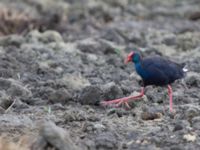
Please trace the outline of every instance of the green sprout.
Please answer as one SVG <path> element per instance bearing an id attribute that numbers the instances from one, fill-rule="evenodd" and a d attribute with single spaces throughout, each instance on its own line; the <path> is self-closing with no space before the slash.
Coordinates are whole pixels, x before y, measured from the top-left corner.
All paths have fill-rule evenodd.
<path id="1" fill-rule="evenodd" d="M 48 113 L 49 114 L 53 113 L 52 112 L 52 110 L 50 106 L 45 106 L 44 109 L 44 111 Z"/>
<path id="2" fill-rule="evenodd" d="M 120 56 L 121 56 L 121 50 L 117 48 L 114 49 L 114 50 L 117 55 Z"/>

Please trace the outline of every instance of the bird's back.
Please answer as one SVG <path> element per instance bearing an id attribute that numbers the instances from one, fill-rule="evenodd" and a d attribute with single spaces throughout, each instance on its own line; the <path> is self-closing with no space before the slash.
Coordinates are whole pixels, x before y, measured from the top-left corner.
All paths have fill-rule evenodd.
<path id="1" fill-rule="evenodd" d="M 184 76 L 183 65 L 178 64 L 174 62 L 161 57 L 148 57 L 150 58 L 146 58 L 141 61 L 141 69 L 145 71 L 146 76 L 147 77 L 143 78 L 145 86 L 146 85 L 166 85 L 171 83 L 178 79 L 183 78 Z"/>

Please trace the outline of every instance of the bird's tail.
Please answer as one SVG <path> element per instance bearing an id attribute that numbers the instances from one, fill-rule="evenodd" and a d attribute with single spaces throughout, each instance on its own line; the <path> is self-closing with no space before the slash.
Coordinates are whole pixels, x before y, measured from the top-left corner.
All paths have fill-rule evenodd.
<path id="1" fill-rule="evenodd" d="M 189 71 L 188 67 L 185 63 L 181 65 L 184 65 L 182 67 L 183 73 L 183 77 L 185 77 L 187 72 Z M 184 79 L 185 78 L 182 78 L 181 83 L 186 90 L 188 89 L 187 85 Z"/>
<path id="2" fill-rule="evenodd" d="M 189 71 L 189 70 L 186 64 L 184 63 L 182 64 L 181 64 L 183 72 L 185 73 Z"/>
<path id="3" fill-rule="evenodd" d="M 189 71 L 189 70 L 186 65 L 182 68 L 183 72 L 185 72 L 185 73 Z"/>

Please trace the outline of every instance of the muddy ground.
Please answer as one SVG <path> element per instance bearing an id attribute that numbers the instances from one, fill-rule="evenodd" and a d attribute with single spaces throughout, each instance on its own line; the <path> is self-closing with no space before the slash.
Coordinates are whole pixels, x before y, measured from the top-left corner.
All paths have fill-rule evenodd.
<path id="1" fill-rule="evenodd" d="M 87 150 L 120 150 L 124 149 L 133 150 L 159 149 L 170 150 L 195 150 L 200 148 L 200 95 L 199 91 L 200 83 L 200 0 L 194 0 L 101 0 L 61 0 L 57 1 L 53 0 L 0 0 L 0 8 L 0 111 L 0 133 L 15 142 L 24 135 L 35 137 L 38 149 L 47 149 L 48 145 L 41 144 L 38 140 L 42 136 L 41 126 L 42 122 L 47 121 L 54 122 L 59 130 L 68 132 L 68 139 L 76 149 Z M 186 87 L 178 81 L 172 85 L 173 90 L 175 114 L 169 114 L 169 103 L 166 87 L 146 87 L 146 97 L 131 104 L 132 109 L 105 107 L 98 105 L 100 101 L 118 98 L 138 93 L 141 85 L 140 78 L 135 72 L 132 64 L 127 65 L 123 63 L 125 56 L 132 50 L 139 51 L 144 57 L 150 55 L 160 55 L 181 63 L 186 63 L 189 70 L 185 79 Z M 57 146 L 50 142 L 51 147 L 63 149 Z"/>

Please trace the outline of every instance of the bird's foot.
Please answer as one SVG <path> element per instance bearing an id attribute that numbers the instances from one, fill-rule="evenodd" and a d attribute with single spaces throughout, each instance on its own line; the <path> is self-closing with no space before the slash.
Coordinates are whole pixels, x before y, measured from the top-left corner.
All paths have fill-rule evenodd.
<path id="1" fill-rule="evenodd" d="M 114 105 L 116 107 L 120 107 L 118 106 L 124 105 L 128 108 L 130 109 L 131 108 L 129 104 L 127 103 L 131 100 L 138 100 L 136 99 L 140 98 L 144 96 L 144 89 L 143 87 L 139 95 L 135 96 L 130 96 L 126 97 L 113 100 L 107 101 L 105 101 L 101 102 L 101 105 L 106 106 L 110 106 Z"/>
<path id="2" fill-rule="evenodd" d="M 170 113 L 174 115 L 176 114 L 176 111 L 174 109 L 170 109 Z"/>
<path id="3" fill-rule="evenodd" d="M 128 100 L 131 98 L 127 97 L 124 97 L 126 98 L 117 99 L 109 101 L 105 101 L 101 102 L 101 105 L 106 106 L 111 106 L 118 107 L 122 105 L 122 106 L 126 106 L 129 110 L 131 108 L 129 104 L 128 105 Z"/>
<path id="4" fill-rule="evenodd" d="M 171 108 L 169 108 L 165 106 L 164 105 L 163 112 L 166 113 L 170 112 L 170 115 L 175 115 L 176 114 L 176 110 Z"/>

